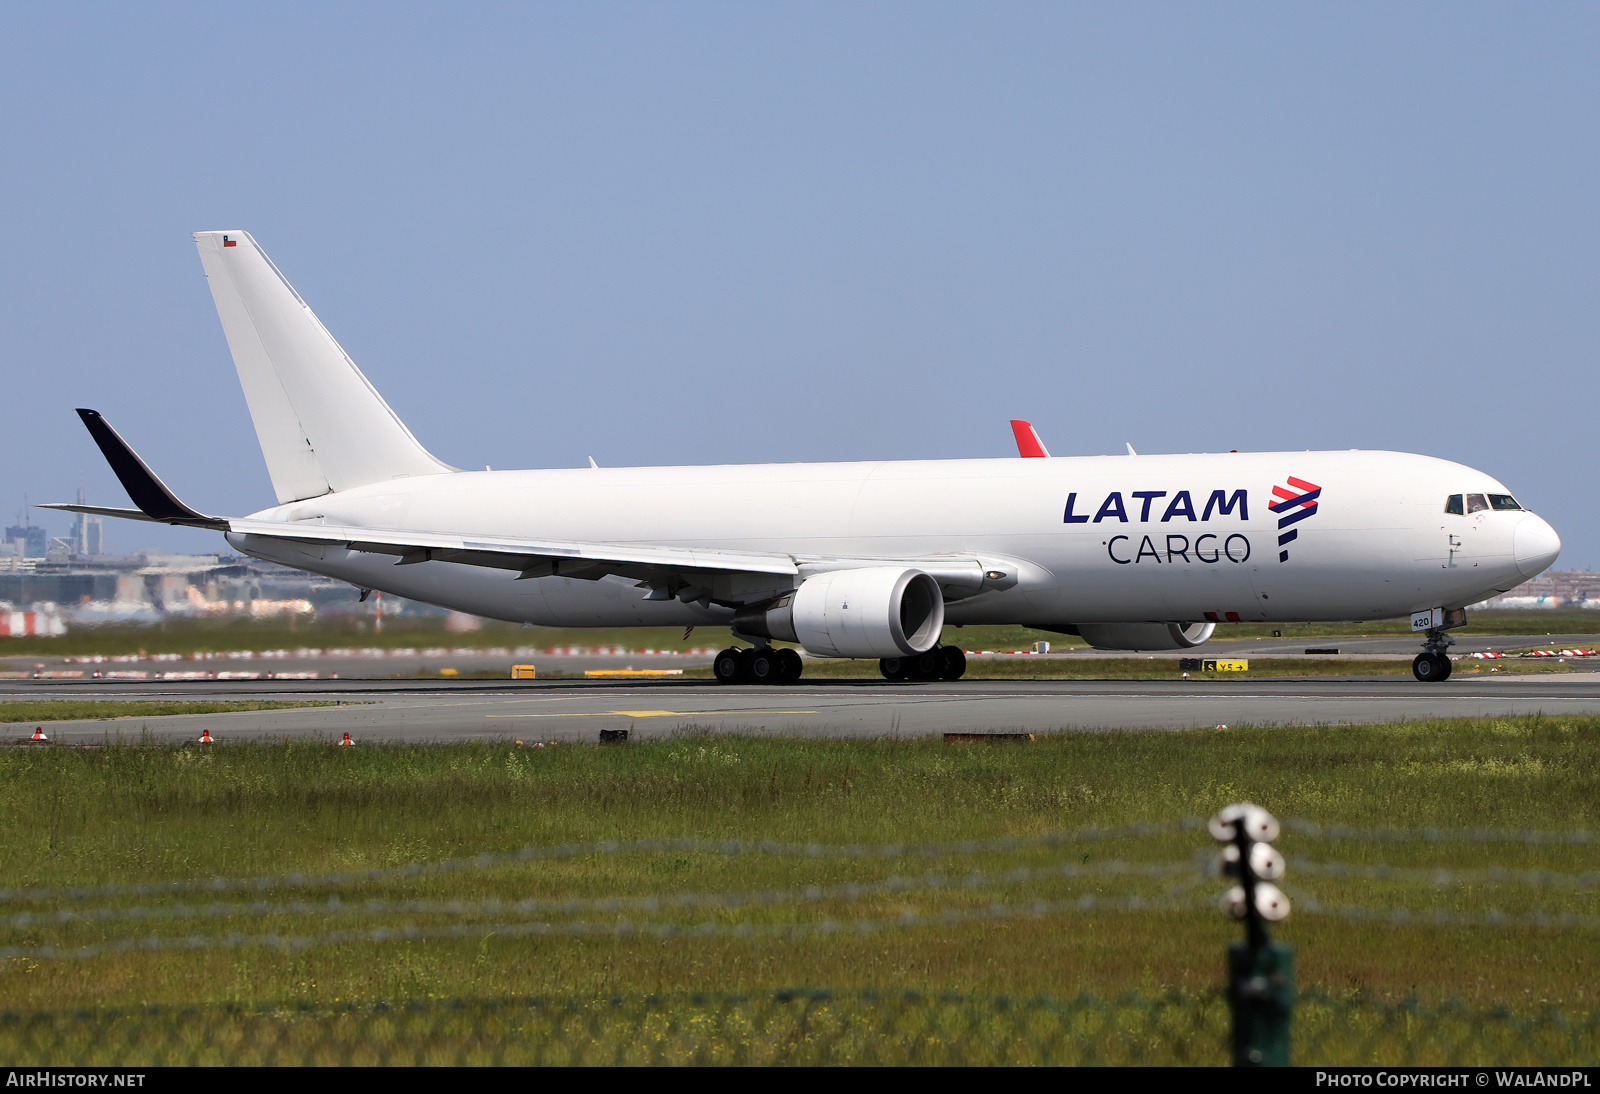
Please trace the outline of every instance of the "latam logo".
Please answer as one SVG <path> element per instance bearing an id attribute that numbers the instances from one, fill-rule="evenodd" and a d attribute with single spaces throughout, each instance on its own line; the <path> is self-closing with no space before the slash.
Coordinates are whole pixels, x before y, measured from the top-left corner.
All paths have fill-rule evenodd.
<path id="1" fill-rule="evenodd" d="M 1281 530 L 1278 539 L 1280 563 L 1288 561 L 1289 555 L 1287 545 L 1298 538 L 1298 530 L 1293 525 L 1316 514 L 1321 487 L 1290 475 L 1287 479 L 1288 487 L 1275 486 L 1271 493 L 1280 500 L 1268 505 L 1271 511 L 1280 514 L 1277 527 Z"/>
<path id="2" fill-rule="evenodd" d="M 1248 491 L 1236 488 L 1230 496 L 1225 490 L 1213 490 L 1197 514 L 1197 504 L 1189 490 L 1179 490 L 1161 507 L 1160 523 L 1168 523 L 1180 518 L 1189 522 L 1210 522 L 1215 511 L 1219 518 L 1236 514 L 1241 521 L 1249 521 Z M 1074 524 L 1113 520 L 1123 523 L 1130 523 L 1129 509 L 1137 507 L 1139 523 L 1151 523 L 1154 503 L 1169 496 L 1168 491 L 1141 490 L 1129 492 L 1132 501 L 1125 502 L 1122 491 L 1109 492 L 1092 517 L 1086 512 L 1075 512 L 1079 496 L 1076 492 L 1069 494 L 1065 508 L 1063 523 Z"/>

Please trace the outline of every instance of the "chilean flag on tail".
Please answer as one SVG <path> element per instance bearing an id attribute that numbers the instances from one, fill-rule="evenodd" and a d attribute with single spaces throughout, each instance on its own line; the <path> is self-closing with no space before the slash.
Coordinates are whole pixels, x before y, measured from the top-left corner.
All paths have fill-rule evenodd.
<path id="1" fill-rule="evenodd" d="M 237 240 L 231 239 L 226 233 L 222 238 L 222 247 L 237 247 Z"/>
<path id="2" fill-rule="evenodd" d="M 1315 514 L 1322 487 L 1290 475 L 1287 480 L 1289 488 L 1275 485 L 1271 493 L 1280 500 L 1269 505 L 1270 511 L 1281 514 L 1277 525 L 1281 531 L 1278 537 L 1280 563 L 1287 561 L 1289 556 L 1286 546 L 1297 538 L 1298 530 L 1291 526 Z"/>

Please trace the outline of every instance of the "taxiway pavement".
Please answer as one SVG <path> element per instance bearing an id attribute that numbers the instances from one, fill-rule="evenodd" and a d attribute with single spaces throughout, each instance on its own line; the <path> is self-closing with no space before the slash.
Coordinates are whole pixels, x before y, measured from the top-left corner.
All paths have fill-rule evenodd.
<path id="1" fill-rule="evenodd" d="M 1129 681 L 960 681 L 952 683 L 824 682 L 775 687 L 723 686 L 696 680 L 661 682 L 570 681 L 232 681 L 134 682 L 0 681 L 0 742 L 11 743 L 31 733 L 34 725 L 5 718 L 6 702 L 49 699 L 170 700 L 286 699 L 331 702 L 343 705 L 268 711 L 41 723 L 56 743 L 90 744 L 112 737 L 194 740 L 207 728 L 218 741 L 304 736 L 335 740 L 348 731 L 355 741 L 443 742 L 464 740 L 594 742 L 602 729 L 630 729 L 635 739 L 694 733 L 836 737 L 921 736 L 955 732 L 1051 732 L 1091 729 L 1173 729 L 1253 724 L 1354 724 L 1439 717 L 1600 714 L 1600 673 L 1587 670 L 1550 675 L 1456 676 L 1444 682 L 1423 684 L 1407 677 Z"/>

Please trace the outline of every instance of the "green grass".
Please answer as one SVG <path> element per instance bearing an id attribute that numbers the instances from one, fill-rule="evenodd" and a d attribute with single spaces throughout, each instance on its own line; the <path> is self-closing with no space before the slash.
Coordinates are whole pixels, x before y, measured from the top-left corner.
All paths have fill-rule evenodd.
<path id="1" fill-rule="evenodd" d="M 272 710 L 336 705 L 329 701 L 127 701 L 61 700 L 0 702 L 0 724 L 74 720 L 92 720 Z"/>
<path id="2" fill-rule="evenodd" d="M 1242 798 L 1322 824 L 1567 829 L 1600 827 L 1600 718 L 1538 716 L 1345 727 L 1237 727 L 1228 731 L 1064 733 L 1017 745 L 947 745 L 931 740 L 804 740 L 691 737 L 618 747 L 374 746 L 340 749 L 315 741 L 197 747 L 129 744 L 0 752 L 0 873 L 11 888 L 364 869 L 575 841 L 686 837 L 856 844 L 1037 835 L 1079 827 L 1207 815 Z M 1017 995 L 1212 998 L 1232 928 L 1207 903 L 1220 883 L 1200 880 L 1186 910 L 1080 913 L 794 938 L 509 937 L 492 924 L 530 919 L 776 925 L 980 908 L 991 902 L 1161 893 L 1165 882 L 1097 876 L 727 908 L 555 912 L 279 914 L 78 923 L 4 921 L 0 946 L 85 945 L 153 935 L 318 934 L 335 928 L 474 923 L 469 938 L 423 941 L 349 941 L 290 952 L 253 948 L 114 953 L 83 960 L 12 959 L 0 964 L 0 992 L 11 1010 L 268 1001 L 322 1006 L 465 997 L 598 998 L 668 992 L 763 992 L 787 985 Z M 592 854 L 346 886 L 345 899 L 505 900 L 778 890 L 916 875 L 1111 862 L 1191 862 L 1212 852 L 1202 831 L 928 859 L 813 858 L 670 851 Z M 1298 947 L 1299 981 L 1342 998 L 1464 1000 L 1476 1006 L 1595 1008 L 1594 931 L 1360 923 L 1296 913 L 1280 932 Z M 1426 910 L 1600 913 L 1596 891 L 1481 883 L 1463 886 L 1291 876 L 1288 882 L 1326 902 Z M 1279 841 L 1284 852 L 1321 861 L 1427 867 L 1527 866 L 1572 873 L 1600 869 L 1600 846 L 1326 842 L 1291 834 Z M 257 898 L 250 893 L 5 904 L 6 912 Z M 327 899 L 327 889 L 293 887 L 264 894 L 271 900 Z"/>

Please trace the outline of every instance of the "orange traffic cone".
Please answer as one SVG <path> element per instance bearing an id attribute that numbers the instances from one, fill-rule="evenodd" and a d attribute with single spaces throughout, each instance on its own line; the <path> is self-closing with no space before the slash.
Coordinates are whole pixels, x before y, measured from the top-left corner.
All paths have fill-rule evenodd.
<path id="1" fill-rule="evenodd" d="M 32 740 L 37 741 L 48 742 L 49 738 L 43 733 L 42 726 L 36 728 L 35 732 L 31 738 Z"/>
<path id="2" fill-rule="evenodd" d="M 344 732 L 342 741 L 339 742 L 340 746 L 353 746 L 353 743 L 348 732 Z"/>
<path id="3" fill-rule="evenodd" d="M 199 738 L 199 743 L 213 743 L 213 739 L 208 729 L 204 729 L 201 738 Z"/>

